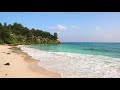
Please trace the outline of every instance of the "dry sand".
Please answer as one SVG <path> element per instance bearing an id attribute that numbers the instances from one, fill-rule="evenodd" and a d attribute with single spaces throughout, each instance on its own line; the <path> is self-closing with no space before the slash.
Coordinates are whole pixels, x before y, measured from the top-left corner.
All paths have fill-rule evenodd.
<path id="1" fill-rule="evenodd" d="M 41 67 L 40 67 L 37 65 L 38 61 L 36 60 L 34 60 L 29 56 L 25 53 L 18 49 L 14 46 L 2 45 L 0 45 L 0 78 L 61 78 L 60 74 L 52 72 L 49 71 Z M 11 65 L 3 65 L 7 63 L 8 63 Z"/>

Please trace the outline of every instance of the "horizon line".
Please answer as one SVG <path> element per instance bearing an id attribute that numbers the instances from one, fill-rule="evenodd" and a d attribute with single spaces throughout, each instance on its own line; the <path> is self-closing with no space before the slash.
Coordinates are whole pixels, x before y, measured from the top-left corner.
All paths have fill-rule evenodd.
<path id="1" fill-rule="evenodd" d="M 62 42 L 60 43 L 71 42 L 86 42 L 97 43 L 120 43 L 120 42 L 96 42 L 92 41 L 94 42 L 90 41 L 64 41 L 66 42 Z"/>

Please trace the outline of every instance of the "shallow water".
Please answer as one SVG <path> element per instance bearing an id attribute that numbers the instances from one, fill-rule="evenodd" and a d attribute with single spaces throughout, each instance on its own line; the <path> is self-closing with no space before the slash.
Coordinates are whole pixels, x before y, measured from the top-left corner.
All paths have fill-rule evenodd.
<path id="1" fill-rule="evenodd" d="M 54 45 L 56 44 L 46 45 L 32 45 L 31 48 L 34 48 L 46 51 L 57 52 L 65 52 L 74 53 L 87 54 L 96 55 L 111 56 L 111 57 L 120 58 L 120 43 L 103 43 L 87 42 L 65 42 L 67 43 L 63 42 L 65 43 Z"/>
<path id="2" fill-rule="evenodd" d="M 46 45 L 39 46 L 41 45 L 33 46 L 17 46 L 19 47 L 25 52 L 29 53 L 27 54 L 29 55 L 36 59 L 41 61 L 41 62 L 37 64 L 51 71 L 60 73 L 61 74 L 63 78 L 70 78 L 68 77 L 75 78 L 95 78 L 115 78 L 120 77 L 120 65 L 119 50 L 119 44 L 115 44 L 113 48 L 113 44 L 109 44 L 108 46 L 105 44 L 97 45 L 96 48 L 98 48 L 98 52 L 100 53 L 95 53 L 94 50 L 90 49 L 91 51 L 91 53 L 86 53 L 85 50 L 83 54 L 83 51 L 76 50 L 75 52 L 73 49 L 74 53 L 71 53 L 67 47 L 66 43 L 64 47 L 65 48 L 66 46 L 66 50 L 63 49 L 61 45 L 59 46 L 55 45 L 48 45 L 48 48 Z M 103 47 L 108 47 L 109 53 L 107 50 L 103 51 L 99 49 Z M 86 47 L 82 44 L 81 46 L 83 46 L 82 48 L 89 50 L 87 44 Z M 67 44 L 69 45 L 69 49 L 71 47 L 71 49 L 75 48 L 75 45 L 71 46 L 68 43 Z M 77 48 L 79 47 L 80 49 L 79 45 Z M 90 46 L 92 45 L 91 43 Z M 102 53 L 104 52 L 105 54 Z M 47 47 L 47 49 L 45 48 Z M 93 48 L 95 48 L 94 46 Z M 55 47 L 57 48 L 54 48 Z M 52 48 L 54 49 L 51 49 Z M 112 51 L 114 52 L 111 52 Z"/>

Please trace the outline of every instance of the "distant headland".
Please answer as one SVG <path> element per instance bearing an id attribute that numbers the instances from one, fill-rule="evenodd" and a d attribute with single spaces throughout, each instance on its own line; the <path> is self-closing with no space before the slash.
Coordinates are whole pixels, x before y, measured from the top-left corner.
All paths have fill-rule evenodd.
<path id="1" fill-rule="evenodd" d="M 30 29 L 26 27 L 25 28 L 22 24 L 18 23 L 15 22 L 15 23 L 7 25 L 7 23 L 4 23 L 3 26 L 0 22 L 0 44 L 4 44 L 17 45 L 23 45 L 38 44 L 60 44 L 60 41 L 58 40 L 58 36 L 56 32 L 55 32 L 53 36 L 51 33 L 41 30 L 32 28 L 33 29 Z"/>

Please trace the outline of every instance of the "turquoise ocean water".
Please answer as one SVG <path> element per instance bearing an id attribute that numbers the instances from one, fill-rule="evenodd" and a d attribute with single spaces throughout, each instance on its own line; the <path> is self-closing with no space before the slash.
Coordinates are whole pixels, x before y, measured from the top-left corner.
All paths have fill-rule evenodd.
<path id="1" fill-rule="evenodd" d="M 120 78 L 120 43 L 104 43 L 86 42 L 64 42 L 60 44 L 38 45 L 33 45 L 23 46 L 25 45 L 17 46 L 22 50 L 27 53 L 35 59 L 41 61 L 37 64 L 51 71 L 55 72 L 60 73 L 63 78 L 82 78 L 80 77 L 88 78 L 92 77 L 93 78 Z"/>
<path id="2" fill-rule="evenodd" d="M 46 51 L 55 52 L 66 52 L 75 53 L 86 54 L 95 55 L 99 55 L 108 56 L 116 58 L 120 58 L 120 43 L 105 43 L 89 42 L 64 42 L 60 44 L 41 45 L 34 45 L 30 46 L 30 47 Z"/>

